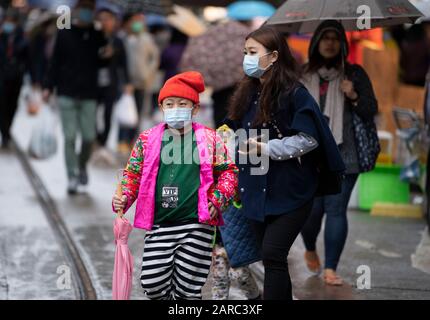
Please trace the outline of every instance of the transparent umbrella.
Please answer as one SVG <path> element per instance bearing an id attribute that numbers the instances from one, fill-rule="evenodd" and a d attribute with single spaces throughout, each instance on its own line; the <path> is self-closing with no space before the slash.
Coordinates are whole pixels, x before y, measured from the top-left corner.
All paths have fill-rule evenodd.
<path id="1" fill-rule="evenodd" d="M 413 23 L 424 14 L 407 0 L 363 0 L 359 1 L 355 0 L 288 0 L 283 4 L 267 22 L 267 25 L 272 25 L 278 27 L 282 32 L 299 33 L 306 33 L 313 32 L 322 21 L 327 20 L 337 20 L 342 23 L 346 30 L 358 30 L 363 29 L 361 22 L 364 15 L 369 16 L 370 28 L 382 27 L 406 23 Z"/>

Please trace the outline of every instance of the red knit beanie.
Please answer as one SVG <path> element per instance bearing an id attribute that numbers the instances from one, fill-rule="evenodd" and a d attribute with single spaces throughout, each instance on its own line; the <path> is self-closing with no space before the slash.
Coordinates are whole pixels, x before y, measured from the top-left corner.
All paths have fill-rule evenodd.
<path id="1" fill-rule="evenodd" d="M 196 104 L 200 103 L 199 102 L 199 94 L 205 90 L 204 80 L 202 75 L 198 72 L 193 71 L 189 71 L 176 75 L 171 78 L 167 80 L 163 87 L 160 91 L 158 101 L 161 104 L 164 99 L 170 97 L 178 97 L 188 99 L 192 101 Z"/>

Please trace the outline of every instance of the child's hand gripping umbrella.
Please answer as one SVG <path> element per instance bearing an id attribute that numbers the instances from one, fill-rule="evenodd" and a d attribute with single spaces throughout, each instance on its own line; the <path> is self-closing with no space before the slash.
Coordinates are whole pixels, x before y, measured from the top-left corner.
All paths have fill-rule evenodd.
<path id="1" fill-rule="evenodd" d="M 132 288 L 133 266 L 133 258 L 128 246 L 128 237 L 133 228 L 127 219 L 123 217 L 123 210 L 121 209 L 117 211 L 117 216 L 115 219 L 113 228 L 116 246 L 112 288 L 112 292 L 113 300 L 129 300 Z M 116 193 L 118 197 L 122 198 L 122 187 L 119 183 Z"/>

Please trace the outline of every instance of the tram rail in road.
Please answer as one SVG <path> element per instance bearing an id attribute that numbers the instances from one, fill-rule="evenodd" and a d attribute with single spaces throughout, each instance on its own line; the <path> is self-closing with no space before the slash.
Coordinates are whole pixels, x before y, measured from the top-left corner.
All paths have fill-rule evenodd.
<path id="1" fill-rule="evenodd" d="M 72 279 L 75 283 L 76 293 L 77 300 L 97 300 L 97 295 L 86 267 L 72 238 L 65 224 L 58 211 L 55 201 L 53 200 L 44 184 L 31 165 L 27 156 L 14 139 L 12 145 L 13 149 L 19 160 L 27 177 L 30 182 L 41 205 L 48 222 L 51 227 L 58 242 L 71 268 L 72 274 Z"/>

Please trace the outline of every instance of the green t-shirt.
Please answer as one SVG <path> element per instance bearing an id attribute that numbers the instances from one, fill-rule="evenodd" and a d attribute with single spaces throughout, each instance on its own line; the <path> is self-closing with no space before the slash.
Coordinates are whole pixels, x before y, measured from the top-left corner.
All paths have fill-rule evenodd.
<path id="1" fill-rule="evenodd" d="M 155 210 L 155 215 L 154 224 L 168 223 L 198 218 L 198 191 L 200 184 L 200 167 L 194 131 L 190 131 L 182 136 L 172 134 L 169 130 L 165 130 L 162 143 L 159 168 L 156 187 Z"/>

